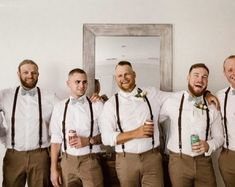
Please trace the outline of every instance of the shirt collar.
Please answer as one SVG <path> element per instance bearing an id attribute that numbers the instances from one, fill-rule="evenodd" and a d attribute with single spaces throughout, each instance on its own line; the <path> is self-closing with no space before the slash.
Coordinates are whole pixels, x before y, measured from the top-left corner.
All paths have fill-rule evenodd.
<path id="1" fill-rule="evenodd" d="M 135 88 L 130 92 L 126 92 L 122 90 L 119 90 L 120 95 L 124 96 L 125 97 L 129 97 L 134 96 L 138 93 L 137 92 L 138 87 L 136 85 Z"/>

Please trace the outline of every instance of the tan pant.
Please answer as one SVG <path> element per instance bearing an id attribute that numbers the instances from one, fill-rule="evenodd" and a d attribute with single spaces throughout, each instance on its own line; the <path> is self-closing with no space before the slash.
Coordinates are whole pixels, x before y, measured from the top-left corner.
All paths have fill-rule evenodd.
<path id="1" fill-rule="evenodd" d="M 125 153 L 125 157 L 123 153 L 117 153 L 116 156 L 116 169 L 119 180 L 122 187 L 141 187 L 139 186 L 146 187 L 163 187 L 164 185 L 163 178 L 163 174 L 162 161 L 161 154 L 156 149 L 153 151 L 151 150 L 147 152 L 141 154 Z"/>
<path id="2" fill-rule="evenodd" d="M 8 149 L 5 154 L 5 156 L 3 162 L 3 187 L 24 187 L 26 183 L 26 179 L 27 181 L 28 187 L 46 187 L 50 186 L 50 161 L 48 151 L 47 149 L 41 149 L 43 150 L 38 149 L 30 151 L 19 151 Z"/>
<path id="3" fill-rule="evenodd" d="M 169 171 L 171 182 L 173 187 L 193 187 L 191 186 L 198 187 L 216 187 L 215 175 L 213 170 L 212 161 L 211 157 L 206 157 L 202 155 L 196 157 L 192 157 L 184 154 L 182 154 L 182 158 L 179 153 L 170 153 L 169 166 Z"/>
<path id="4" fill-rule="evenodd" d="M 65 187 L 77 187 L 81 186 L 86 187 L 103 187 L 103 177 L 101 167 L 99 161 L 99 156 L 95 154 L 90 154 L 82 156 L 75 156 L 63 154 L 61 164 L 62 171 L 63 185 Z"/>
<path id="5" fill-rule="evenodd" d="M 222 150 L 219 159 L 219 165 L 220 171 L 226 185 L 226 187 L 235 187 L 235 151 L 233 151 L 226 149 L 222 148 L 224 149 Z"/>

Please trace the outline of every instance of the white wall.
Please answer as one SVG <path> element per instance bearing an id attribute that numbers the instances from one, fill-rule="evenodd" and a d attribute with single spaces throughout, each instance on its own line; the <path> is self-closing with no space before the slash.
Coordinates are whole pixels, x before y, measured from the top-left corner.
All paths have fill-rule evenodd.
<path id="1" fill-rule="evenodd" d="M 0 0 L 0 63 L 1 67 L 0 74 L 0 89 L 7 87 L 16 85 L 18 83 L 16 75 L 17 66 L 20 61 L 26 58 L 35 60 L 40 65 L 40 85 L 56 92 L 61 97 L 65 97 L 67 93 L 65 82 L 68 71 L 75 67 L 82 67 L 82 29 L 83 23 L 169 23 L 173 24 L 173 37 L 174 59 L 173 84 L 174 90 L 179 90 L 185 88 L 186 84 L 186 76 L 188 69 L 192 63 L 199 61 L 205 62 L 209 67 L 211 71 L 210 76 L 210 84 L 209 88 L 213 91 L 223 88 L 226 84 L 222 71 L 222 63 L 224 58 L 231 54 L 235 54 L 235 26 L 234 22 L 235 12 L 235 0 L 196 0 L 179 0 L 177 1 L 165 0 L 68 0 L 64 1 L 60 0 Z M 0 152 L 4 152 L 3 147 Z"/>

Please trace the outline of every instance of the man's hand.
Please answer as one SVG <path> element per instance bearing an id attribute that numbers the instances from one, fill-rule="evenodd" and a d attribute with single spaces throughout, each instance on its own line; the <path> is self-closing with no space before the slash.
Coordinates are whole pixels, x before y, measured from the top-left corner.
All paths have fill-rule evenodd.
<path id="1" fill-rule="evenodd" d="M 192 145 L 192 151 L 196 153 L 203 153 L 208 152 L 209 148 L 209 146 L 207 142 L 202 140 L 200 140 L 200 141 L 193 144 Z"/>
<path id="2" fill-rule="evenodd" d="M 84 147 L 89 145 L 89 139 L 88 137 L 78 136 L 77 135 L 71 139 L 70 141 L 69 139 L 69 144 L 71 147 L 80 148 Z"/>
<path id="3" fill-rule="evenodd" d="M 92 103 L 99 101 L 103 102 L 102 97 L 99 95 L 95 93 L 93 93 L 93 94 L 90 98 L 91 102 L 94 102 Z"/>
<path id="4" fill-rule="evenodd" d="M 145 122 L 145 124 L 136 129 L 136 138 L 143 138 L 152 137 L 154 132 L 154 128 L 153 124 L 146 124 Z"/>
<path id="5" fill-rule="evenodd" d="M 57 170 L 56 168 L 51 168 L 51 173 L 50 178 L 53 186 L 56 187 L 60 187 L 62 184 L 62 179 L 60 174 Z"/>
<path id="6" fill-rule="evenodd" d="M 208 91 L 207 91 L 205 95 L 205 97 L 209 105 L 214 104 L 216 107 L 219 112 L 220 110 L 220 104 L 218 98 L 212 94 Z"/>

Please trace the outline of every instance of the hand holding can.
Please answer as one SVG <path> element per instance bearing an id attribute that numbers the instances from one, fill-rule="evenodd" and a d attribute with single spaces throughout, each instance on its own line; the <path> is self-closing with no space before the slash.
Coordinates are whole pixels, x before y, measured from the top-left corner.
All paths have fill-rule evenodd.
<path id="1" fill-rule="evenodd" d="M 192 151 L 194 152 L 198 152 L 197 147 L 198 149 L 198 145 L 194 145 L 199 142 L 200 142 L 200 139 L 198 135 L 197 134 L 193 134 L 191 135 L 191 139 Z"/>

